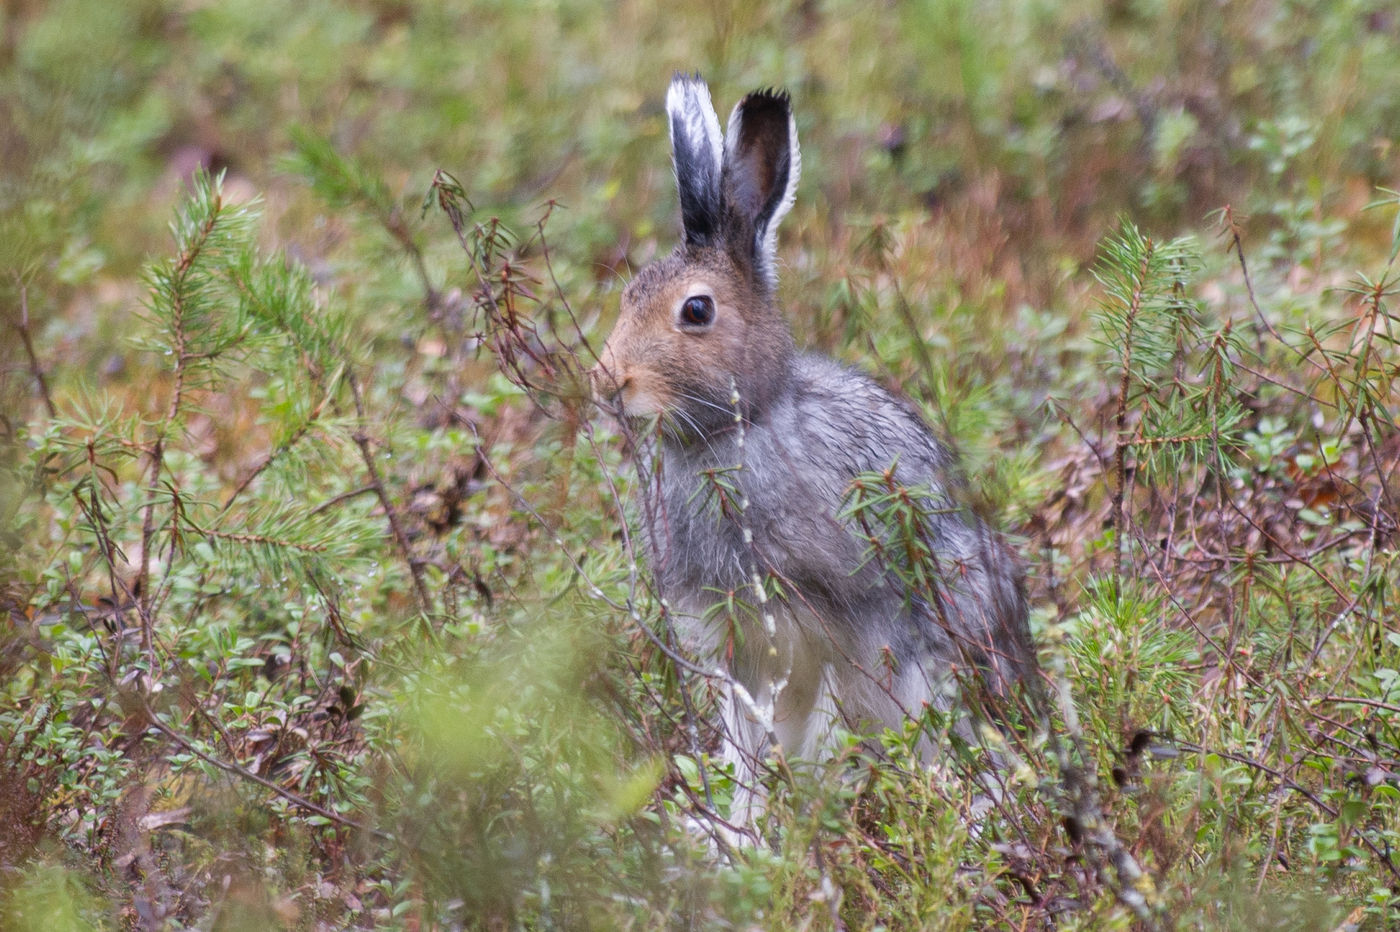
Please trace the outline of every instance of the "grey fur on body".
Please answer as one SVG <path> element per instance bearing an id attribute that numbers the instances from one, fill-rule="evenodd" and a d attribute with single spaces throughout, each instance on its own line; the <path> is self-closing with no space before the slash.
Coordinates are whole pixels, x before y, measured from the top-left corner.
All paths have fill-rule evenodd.
<path id="1" fill-rule="evenodd" d="M 592 374 L 599 395 L 617 401 L 621 416 L 638 424 L 659 416 L 661 430 L 644 436 L 640 449 L 655 481 L 644 489 L 644 519 L 656 581 L 691 647 L 711 669 L 722 666 L 724 755 L 734 763 L 741 787 L 732 821 L 750 824 L 761 792 L 755 780 L 771 738 L 797 758 L 815 759 L 833 748 L 833 727 L 842 724 L 857 732 L 896 727 L 928 705 L 948 709 L 958 701 L 958 675 L 977 675 L 998 694 L 1028 675 L 1032 663 L 1020 566 L 998 535 L 967 507 L 953 455 L 910 406 L 865 376 L 821 356 L 798 353 L 775 299 L 775 229 L 793 202 L 800 163 L 789 98 L 780 92 L 756 91 L 736 105 L 723 138 L 704 82 L 681 74 L 673 80 L 667 99 L 684 237 L 673 254 L 643 269 L 623 292 L 621 314 Z M 872 543 L 841 511 L 855 477 L 895 467 L 895 480 L 921 497 L 937 577 L 926 592 L 910 592 L 897 572 L 871 558 Z M 772 598 L 759 597 L 768 580 L 777 584 Z"/>
<path id="2" fill-rule="evenodd" d="M 774 735 L 794 756 L 812 757 L 822 749 L 807 717 L 824 709 L 856 731 L 898 726 L 905 715 L 918 715 L 924 702 L 946 708 L 952 698 L 950 672 L 979 673 L 999 692 L 1026 674 L 1025 608 L 1018 564 L 994 532 L 967 509 L 960 490 L 946 487 L 953 462 L 949 450 L 932 436 L 916 412 L 863 375 L 816 355 L 795 356 L 786 388 L 759 417 L 694 440 L 665 433 L 656 467 L 658 497 L 647 510 L 648 540 L 661 593 L 671 599 L 694 651 L 712 659 L 732 653 L 731 672 L 755 697 L 764 696 L 770 682 L 784 680 L 792 695 L 775 710 Z M 870 557 L 870 540 L 838 517 L 855 476 L 884 470 L 895 464 L 898 484 L 930 493 L 923 501 L 942 578 L 940 607 L 909 594 L 897 574 Z M 779 630 L 773 637 L 763 630 L 757 607 L 737 620 L 711 610 L 731 593 L 753 607 L 753 573 L 774 577 L 789 597 L 772 604 Z M 720 514 L 712 472 L 718 470 L 733 487 L 729 503 L 746 502 L 741 513 Z M 832 667 L 837 695 L 822 698 L 809 686 L 824 667 Z"/>

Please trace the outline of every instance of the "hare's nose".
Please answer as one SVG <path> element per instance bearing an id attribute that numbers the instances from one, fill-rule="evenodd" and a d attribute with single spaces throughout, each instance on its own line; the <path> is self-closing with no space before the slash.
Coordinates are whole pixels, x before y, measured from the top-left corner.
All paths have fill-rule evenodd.
<path id="1" fill-rule="evenodd" d="M 611 361 L 609 353 L 605 355 L 599 362 L 588 370 L 588 375 L 591 389 L 595 400 L 606 403 L 614 401 L 621 393 L 625 384 L 625 380 L 619 380 L 614 370 L 608 366 Z"/>

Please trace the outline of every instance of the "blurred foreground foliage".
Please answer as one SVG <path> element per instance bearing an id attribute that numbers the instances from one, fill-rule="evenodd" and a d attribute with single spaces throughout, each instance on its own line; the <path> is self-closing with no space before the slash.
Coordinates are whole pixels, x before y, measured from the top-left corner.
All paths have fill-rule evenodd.
<path id="1" fill-rule="evenodd" d="M 967 3 L 590 3 L 19 1 L 0 16 L 0 758 L 0 924 L 6 927 L 935 928 L 1390 928 L 1400 901 L 1400 628 L 1396 623 L 1396 263 L 1400 167 L 1400 19 L 1386 2 Z M 667 631 L 626 522 L 638 485 L 624 440 L 589 408 L 584 379 L 630 270 L 670 248 L 677 225 L 661 103 L 670 72 L 703 71 L 721 107 L 760 84 L 793 91 L 803 144 L 803 188 L 783 232 L 783 292 L 801 342 L 880 371 L 954 436 L 980 489 L 1025 552 L 1056 735 L 1018 737 L 1003 789 L 989 812 L 956 747 L 945 773 L 915 763 L 920 724 L 793 781 L 774 777 L 766 848 L 727 854 L 697 830 L 697 813 L 726 811 L 730 776 L 713 764 L 708 685 L 667 658 Z"/>

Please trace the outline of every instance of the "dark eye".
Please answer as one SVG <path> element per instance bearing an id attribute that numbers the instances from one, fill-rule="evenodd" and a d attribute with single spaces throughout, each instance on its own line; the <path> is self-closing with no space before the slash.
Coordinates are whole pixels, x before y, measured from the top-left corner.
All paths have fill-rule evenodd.
<path id="1" fill-rule="evenodd" d="M 681 308 L 679 316 L 681 324 L 690 327 L 707 327 L 713 322 L 715 315 L 715 309 L 712 298 L 707 295 L 696 295 L 686 299 Z"/>

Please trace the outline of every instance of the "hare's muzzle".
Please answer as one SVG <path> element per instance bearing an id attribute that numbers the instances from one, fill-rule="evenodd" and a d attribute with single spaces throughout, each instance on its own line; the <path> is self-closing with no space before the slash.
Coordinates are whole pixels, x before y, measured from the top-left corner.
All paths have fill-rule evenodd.
<path id="1" fill-rule="evenodd" d="M 616 360 L 610 346 L 605 345 L 597 363 L 588 370 L 588 377 L 594 400 L 604 407 L 616 408 L 620 405 L 624 382 L 618 378 Z"/>
<path id="2" fill-rule="evenodd" d="M 663 414 L 667 408 L 667 392 L 651 366 L 628 358 L 619 359 L 610 343 L 604 346 L 597 363 L 588 373 L 595 402 L 605 410 L 620 418 L 648 417 Z"/>

